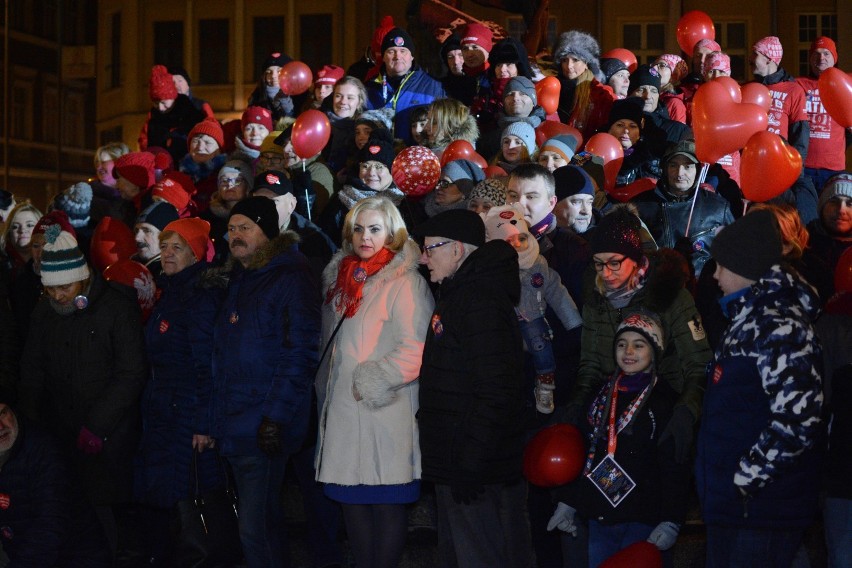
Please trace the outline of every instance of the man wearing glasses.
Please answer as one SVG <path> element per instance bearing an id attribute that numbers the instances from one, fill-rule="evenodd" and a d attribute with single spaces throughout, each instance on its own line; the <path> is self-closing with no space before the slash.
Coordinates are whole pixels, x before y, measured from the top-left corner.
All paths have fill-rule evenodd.
<path id="1" fill-rule="evenodd" d="M 528 567 L 532 556 L 526 508 L 526 485 L 522 477 L 524 389 L 522 341 L 514 308 L 520 297 L 518 257 L 511 245 L 499 239 L 485 243 L 485 228 L 480 216 L 469 210 L 451 210 L 437 214 L 414 230 L 424 241 L 420 262 L 427 267 L 431 282 L 439 284 L 421 365 L 419 422 L 423 478 L 435 484 L 439 522 L 439 551 L 444 565 Z"/>

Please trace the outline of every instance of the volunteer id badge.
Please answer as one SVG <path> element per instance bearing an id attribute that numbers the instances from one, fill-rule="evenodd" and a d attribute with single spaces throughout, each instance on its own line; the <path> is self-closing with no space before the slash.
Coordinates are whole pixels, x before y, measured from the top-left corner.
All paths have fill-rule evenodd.
<path id="1" fill-rule="evenodd" d="M 617 507 L 630 492 L 637 486 L 629 475 L 623 470 L 615 460 L 612 455 L 607 455 L 587 476 L 596 487 L 603 494 L 613 507 Z"/>

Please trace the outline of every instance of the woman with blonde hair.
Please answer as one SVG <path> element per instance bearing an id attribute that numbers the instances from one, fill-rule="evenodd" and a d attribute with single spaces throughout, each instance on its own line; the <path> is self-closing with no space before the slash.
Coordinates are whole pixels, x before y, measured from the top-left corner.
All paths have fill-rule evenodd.
<path id="1" fill-rule="evenodd" d="M 357 117 L 364 111 L 367 98 L 365 87 L 359 79 L 351 76 L 346 76 L 336 82 L 331 97 L 333 109 L 326 112 L 331 126 L 331 137 L 322 152 L 322 157 L 332 172 L 337 172 L 346 167 L 348 160 L 355 155 L 355 127 Z"/>
<path id="2" fill-rule="evenodd" d="M 458 100 L 450 98 L 435 99 L 429 106 L 424 131 L 426 135 L 426 141 L 424 145 L 428 147 L 440 158 L 445 148 L 452 142 L 458 140 L 464 140 L 475 146 L 479 136 L 479 129 L 475 117 L 470 113 L 470 109 Z"/>
<path id="3" fill-rule="evenodd" d="M 422 353 L 433 302 L 427 283 L 417 271 L 420 250 L 409 236 L 397 208 L 389 199 L 379 196 L 359 200 L 345 216 L 342 247 L 323 272 L 323 353 L 316 379 L 320 424 L 316 464 L 317 480 L 325 484 L 325 495 L 341 504 L 349 541 L 358 566 L 390 568 L 398 565 L 404 546 L 407 528 L 406 505 L 417 500 L 420 492 L 421 462 L 417 424 L 418 382 Z"/>
<path id="4" fill-rule="evenodd" d="M 17 204 L 11 211 L 7 220 L 2 226 L 2 233 L 0 233 L 0 258 L 2 258 L 2 272 L 7 284 L 13 282 L 24 269 L 32 257 L 31 248 L 31 241 L 34 228 L 42 214 L 28 199 Z"/>

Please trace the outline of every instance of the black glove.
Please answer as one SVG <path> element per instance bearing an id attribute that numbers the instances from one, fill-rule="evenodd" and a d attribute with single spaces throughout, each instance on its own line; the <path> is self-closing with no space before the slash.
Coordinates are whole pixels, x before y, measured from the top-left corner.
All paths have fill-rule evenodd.
<path id="1" fill-rule="evenodd" d="M 456 504 L 460 504 L 469 505 L 476 501 L 477 499 L 485 490 L 482 485 L 471 482 L 453 482 L 450 487 L 453 500 Z"/>
<path id="2" fill-rule="evenodd" d="M 668 424 L 658 441 L 658 445 L 665 443 L 669 438 L 673 438 L 675 447 L 675 460 L 678 464 L 682 464 L 686 462 L 690 455 L 693 441 L 695 418 L 690 410 L 685 406 L 676 406 Z"/>
<path id="3" fill-rule="evenodd" d="M 283 455 L 283 450 L 281 440 L 281 425 L 278 423 L 264 416 L 258 429 L 257 436 L 257 442 L 258 448 L 266 454 L 271 457 Z"/>
<path id="4" fill-rule="evenodd" d="M 313 189 L 311 172 L 308 169 L 302 170 L 301 166 L 290 169 L 291 180 L 294 190 L 295 191 L 303 195 L 306 189 L 311 193 L 313 193 Z"/>

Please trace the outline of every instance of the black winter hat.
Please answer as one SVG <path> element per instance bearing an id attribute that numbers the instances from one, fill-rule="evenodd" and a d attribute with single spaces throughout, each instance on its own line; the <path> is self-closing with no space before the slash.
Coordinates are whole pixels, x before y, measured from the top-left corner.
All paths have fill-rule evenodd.
<path id="1" fill-rule="evenodd" d="M 711 254 L 719 265 L 749 280 L 759 281 L 773 265 L 780 263 L 783 257 L 780 232 L 775 214 L 768 210 L 753 210 L 724 228 L 717 234 L 710 247 Z"/>
<path id="2" fill-rule="evenodd" d="M 262 196 L 253 196 L 236 203 L 232 208 L 229 215 L 229 221 L 233 216 L 238 214 L 243 215 L 259 226 L 268 239 L 272 239 L 279 235 L 279 221 L 277 209 L 274 201 L 268 197 Z"/>
<path id="3" fill-rule="evenodd" d="M 413 229 L 414 235 L 420 237 L 440 237 L 458 241 L 480 247 L 485 243 L 485 226 L 481 217 L 475 212 L 465 209 L 455 209 L 439 213 Z"/>
<path id="4" fill-rule="evenodd" d="M 624 62 L 616 58 L 602 58 L 600 61 L 601 70 L 605 78 L 605 83 L 608 83 L 613 76 L 620 71 L 629 69 L 624 63 Z"/>
<path id="5" fill-rule="evenodd" d="M 656 87 L 659 92 L 661 85 L 661 79 L 659 73 L 656 68 L 646 64 L 645 64 L 638 67 L 630 76 L 630 81 L 628 89 L 628 94 L 632 94 L 640 87 L 648 85 Z"/>
<path id="6" fill-rule="evenodd" d="M 569 164 L 558 168 L 554 170 L 553 175 L 555 182 L 555 193 L 558 201 L 574 195 L 580 194 L 587 195 L 594 197 L 595 193 L 595 183 L 591 177 L 581 166 Z"/>
<path id="7" fill-rule="evenodd" d="M 386 129 L 382 128 L 378 128 L 373 130 L 370 134 L 369 140 L 358 152 L 357 156 L 359 164 L 369 161 L 377 161 L 383 164 L 390 169 L 395 157 L 392 134 Z"/>
<path id="8" fill-rule="evenodd" d="M 415 51 L 415 45 L 411 36 L 403 29 L 398 27 L 394 27 L 385 35 L 382 41 L 381 48 L 382 55 L 388 49 L 392 47 L 406 47 L 413 55 Z"/>
<path id="9" fill-rule="evenodd" d="M 640 233 L 640 222 L 638 217 L 623 207 L 614 209 L 603 217 L 592 234 L 590 240 L 590 251 L 592 255 L 602 253 L 619 253 L 639 263 L 644 255 L 643 251 Z"/>
<path id="10" fill-rule="evenodd" d="M 440 52 L 441 59 L 446 65 L 446 60 L 449 52 L 456 50 L 461 50 L 460 39 L 454 34 L 450 34 L 444 41 L 441 45 Z"/>
<path id="11" fill-rule="evenodd" d="M 167 201 L 157 201 L 142 211 L 136 220 L 136 223 L 146 223 L 155 227 L 160 231 L 164 230 L 165 226 L 179 218 L 179 215 L 175 207 Z"/>
<path id="12" fill-rule="evenodd" d="M 285 173 L 277 170 L 268 170 L 255 177 L 252 194 L 261 189 L 266 189 L 274 193 L 279 196 L 289 193 L 293 193 L 293 187 L 292 183 Z"/>
<path id="13" fill-rule="evenodd" d="M 189 86 L 192 84 L 190 76 L 185 68 L 177 66 L 170 66 L 167 68 L 170 75 L 178 75 L 183 77 Z"/>
<path id="14" fill-rule="evenodd" d="M 623 119 L 627 119 L 632 121 L 639 125 L 641 131 L 643 124 L 644 100 L 639 97 L 628 97 L 624 99 L 614 101 L 610 110 L 609 119 L 607 130 L 616 122 Z"/>
<path id="15" fill-rule="evenodd" d="M 266 58 L 263 64 L 261 71 L 265 71 L 268 67 L 275 66 L 282 67 L 293 60 L 285 54 L 278 52 L 273 52 Z"/>
<path id="16" fill-rule="evenodd" d="M 508 37 L 495 43 L 489 53 L 488 61 L 491 67 L 495 66 L 502 63 L 513 63 L 516 65 L 518 76 L 523 76 L 528 78 L 532 78 L 533 74 L 530 66 L 526 49 L 522 43 L 512 37 Z"/>

